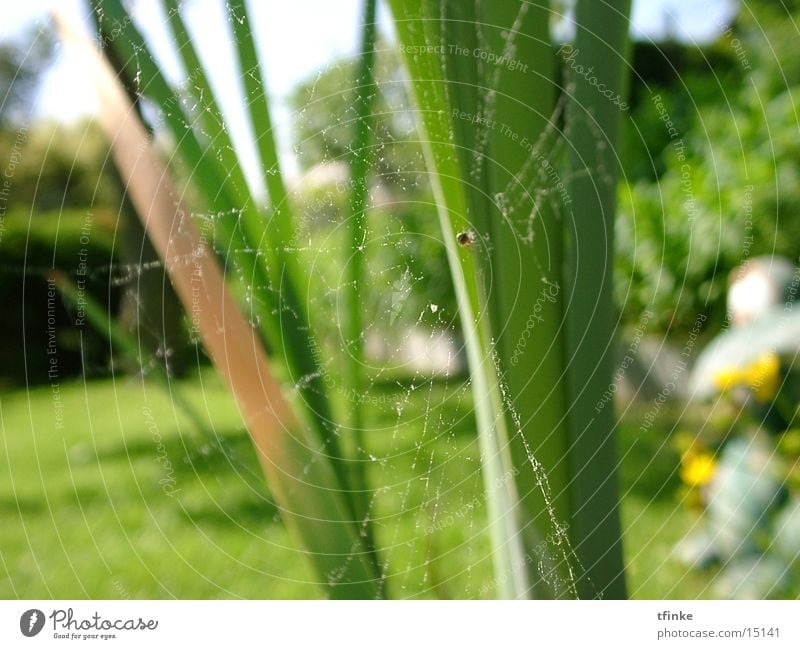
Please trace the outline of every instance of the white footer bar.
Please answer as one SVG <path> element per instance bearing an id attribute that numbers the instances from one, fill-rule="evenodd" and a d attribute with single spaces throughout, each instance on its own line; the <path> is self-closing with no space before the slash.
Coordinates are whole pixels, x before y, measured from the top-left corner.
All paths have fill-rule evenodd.
<path id="1" fill-rule="evenodd" d="M 267 601 L 75 601 L 0 601 L 0 647 L 98 646 L 150 648 L 185 646 L 191 642 L 201 646 L 282 648 L 286 647 L 338 649 L 420 649 L 573 646 L 584 641 L 598 647 L 762 647 L 767 648 L 800 647 L 800 601 L 761 602 L 681 601 L 586 602 L 474 601 L 446 602 L 403 601 L 385 602 Z"/>

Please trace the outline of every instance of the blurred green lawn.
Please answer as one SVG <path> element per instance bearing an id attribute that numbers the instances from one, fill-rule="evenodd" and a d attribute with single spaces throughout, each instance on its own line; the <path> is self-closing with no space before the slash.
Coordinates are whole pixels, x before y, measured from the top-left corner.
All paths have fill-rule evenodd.
<path id="1" fill-rule="evenodd" d="M 206 373 L 180 384 L 180 391 L 209 424 L 211 435 L 198 436 L 162 389 L 133 378 L 62 384 L 63 428 L 56 429 L 53 393 L 49 385 L 0 395 L 3 466 L 0 475 L 0 598 L 303 598 L 319 596 L 314 577 L 284 529 L 268 493 L 235 406 L 214 374 Z M 414 391 L 386 384 L 381 405 L 369 407 L 373 432 L 366 443 L 375 460 L 370 466 L 372 484 L 385 486 L 376 496 L 373 511 L 390 597 L 491 597 L 491 568 L 482 507 L 469 508 L 467 503 L 481 503 L 478 452 L 472 431 L 467 389 L 436 383 Z M 691 525 L 691 515 L 676 502 L 675 454 L 666 443 L 667 429 L 655 427 L 641 435 L 635 422 L 621 429 L 623 520 L 631 596 L 639 598 L 690 598 L 707 596 L 708 575 L 688 572 L 668 558 L 672 547 Z M 453 522 L 430 534 L 425 529 L 450 512 Z"/>

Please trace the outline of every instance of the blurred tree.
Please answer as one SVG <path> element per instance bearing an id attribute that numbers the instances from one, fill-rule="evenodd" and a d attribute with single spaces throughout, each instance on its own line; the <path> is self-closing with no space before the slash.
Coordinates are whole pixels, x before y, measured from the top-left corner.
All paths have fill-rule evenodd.
<path id="1" fill-rule="evenodd" d="M 0 375 L 15 382 L 26 377 L 29 383 L 44 380 L 47 368 L 43 335 L 47 316 L 47 273 L 55 267 L 76 281 L 80 278 L 93 297 L 138 334 L 145 357 L 169 352 L 170 367 L 179 371 L 184 368 L 186 341 L 180 310 L 159 264 L 151 264 L 147 254 L 150 245 L 125 198 L 125 189 L 107 158 L 107 146 L 95 123 L 88 121 L 70 125 L 39 121 L 24 130 L 0 131 L 0 152 L 10 162 L 0 232 L 0 300 L 11 311 L 23 316 L 0 321 Z M 81 341 L 73 324 L 76 316 L 63 308 L 60 297 L 56 301 L 61 378 L 81 372 Z M 109 350 L 105 339 L 85 332 L 83 338 L 84 371 L 91 375 L 109 372 Z M 115 368 L 139 369 L 131 361 L 115 357 Z M 28 344 L 24 353 L 18 342 L 24 338 Z"/>
<path id="2" fill-rule="evenodd" d="M 718 326 L 725 315 L 725 296 L 729 271 L 754 255 L 784 254 L 796 261 L 800 236 L 800 145 L 796 107 L 800 94 L 800 53 L 795 46 L 798 8 L 790 15 L 784 6 L 759 2 L 746 4 L 733 28 L 707 50 L 724 63 L 718 68 L 683 74 L 676 85 L 654 85 L 640 91 L 640 102 L 632 120 L 648 145 L 628 159 L 633 168 L 650 166 L 651 179 L 644 173 L 634 173 L 621 188 L 620 216 L 618 220 L 617 297 L 625 322 L 635 322 L 648 306 L 654 313 L 652 324 L 666 329 L 689 330 L 700 313 L 708 316 L 708 326 Z"/>
<path id="3" fill-rule="evenodd" d="M 321 162 L 346 161 L 353 130 L 355 89 L 356 62 L 352 59 L 339 59 L 313 78 L 299 85 L 293 93 L 290 100 L 295 116 L 296 149 L 301 167 L 305 171 Z M 375 102 L 376 131 L 372 138 L 378 152 L 376 158 L 378 174 L 382 183 L 408 188 L 410 177 L 424 172 L 421 147 L 417 139 L 414 117 L 406 90 L 404 72 L 394 49 L 383 43 L 378 43 L 376 50 L 376 67 L 375 74 L 379 95 Z"/>
<path id="4" fill-rule="evenodd" d="M 47 66 L 53 54 L 53 39 L 50 31 L 45 28 L 37 27 L 28 31 L 12 41 L 0 43 L 0 128 L 7 128 L 10 121 L 22 122 L 29 113 L 42 72 Z"/>

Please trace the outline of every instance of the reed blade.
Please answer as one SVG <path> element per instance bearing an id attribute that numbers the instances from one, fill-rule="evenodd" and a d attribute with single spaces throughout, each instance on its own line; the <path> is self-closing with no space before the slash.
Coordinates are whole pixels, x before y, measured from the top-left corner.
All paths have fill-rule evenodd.
<path id="1" fill-rule="evenodd" d="M 606 405 L 602 398 L 613 382 L 615 317 L 612 299 L 615 197 L 619 168 L 618 133 L 624 112 L 630 0 L 579 0 L 576 10 L 576 33 L 574 46 L 561 49 L 561 60 L 566 60 L 566 76 L 572 90 L 567 108 L 567 135 L 570 143 L 569 168 L 569 192 L 572 199 L 571 222 L 567 224 L 568 242 L 566 269 L 570 300 L 566 315 L 569 404 L 569 457 L 574 549 L 584 568 L 578 582 L 579 593 L 585 597 L 625 598 L 626 592 L 620 523 L 613 404 Z M 590 76 L 577 72 L 592 69 Z"/>

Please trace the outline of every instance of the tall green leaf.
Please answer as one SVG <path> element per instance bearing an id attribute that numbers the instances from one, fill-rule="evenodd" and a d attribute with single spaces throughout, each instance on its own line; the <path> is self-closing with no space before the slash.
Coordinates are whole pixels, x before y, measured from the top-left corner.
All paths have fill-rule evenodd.
<path id="1" fill-rule="evenodd" d="M 614 357 L 614 311 L 612 305 L 615 195 L 620 163 L 617 146 L 619 126 L 624 107 L 628 20 L 631 0 L 585 1 L 577 3 L 575 45 L 561 50 L 567 66 L 569 101 L 567 108 L 567 137 L 570 144 L 569 164 L 571 207 L 571 220 L 566 224 L 569 244 L 566 268 L 570 298 L 567 313 L 567 357 L 569 397 L 569 437 L 570 493 L 575 551 L 583 567 L 577 587 L 583 597 L 625 598 L 626 593 L 618 505 L 613 407 L 598 406 L 612 381 Z"/>
<path id="2" fill-rule="evenodd" d="M 511 417 L 514 433 L 510 440 L 512 457 L 521 470 L 517 480 L 525 515 L 522 531 L 528 553 L 538 548 L 529 576 L 535 586 L 534 595 L 557 597 L 574 595 L 574 568 L 569 542 L 570 512 L 566 489 L 570 479 L 567 462 L 566 397 L 564 382 L 562 308 L 562 226 L 552 177 L 541 171 L 543 162 L 558 165 L 553 133 L 557 131 L 553 57 L 549 36 L 549 12 L 546 2 L 520 3 L 502 2 L 480 4 L 481 51 L 494 56 L 498 63 L 480 65 L 481 103 L 475 108 L 489 120 L 478 137 L 476 152 L 485 157 L 485 176 L 478 179 L 487 203 L 487 231 L 491 246 L 486 259 L 485 271 L 501 370 L 506 387 L 506 417 Z M 545 561 L 544 570 L 536 564 Z"/>
<path id="3" fill-rule="evenodd" d="M 574 463 L 592 456 L 594 439 L 575 439 L 570 386 L 592 378 L 586 365 L 570 371 L 566 323 L 579 321 L 584 313 L 574 313 L 566 284 L 565 236 L 572 199 L 569 169 L 564 169 L 562 125 L 564 99 L 558 99 L 547 2 L 468 2 L 421 0 L 391 0 L 395 23 L 416 100 L 423 141 L 459 300 L 474 390 L 499 594 L 503 597 L 622 596 L 618 566 L 621 560 L 613 459 L 608 453 L 587 473 Z M 608 523 L 589 533 L 587 508 L 597 505 L 605 508 L 591 515 Z M 603 259 L 580 256 L 587 274 L 602 272 Z M 605 449 L 611 448 L 613 425 L 601 424 Z M 508 470 L 518 474 L 499 490 L 492 486 L 498 475 L 508 476 Z M 611 311 L 610 295 L 602 294 L 602 308 Z M 605 337 L 593 342 L 605 347 L 611 332 L 597 332 Z M 579 16 L 583 14 L 593 2 L 579 2 Z M 595 147 L 596 139 L 583 139 L 581 147 Z M 460 232 L 461 248 L 453 240 L 454 232 Z M 611 129 L 609 144 L 613 150 L 615 133 Z M 598 552 L 609 555 L 597 565 Z M 624 11 L 615 20 L 625 22 Z"/>

